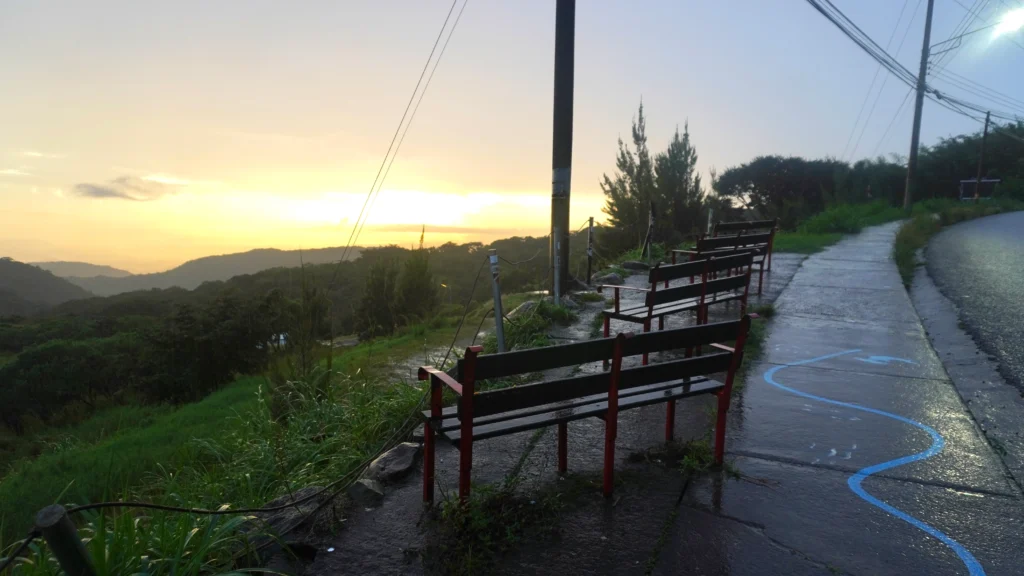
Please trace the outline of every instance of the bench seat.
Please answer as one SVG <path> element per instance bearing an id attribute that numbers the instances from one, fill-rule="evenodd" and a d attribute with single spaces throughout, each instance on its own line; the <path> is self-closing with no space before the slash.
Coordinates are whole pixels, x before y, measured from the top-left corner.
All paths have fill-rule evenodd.
<path id="1" fill-rule="evenodd" d="M 656 318 L 681 312 L 696 310 L 701 306 L 699 297 L 688 300 L 664 303 L 655 306 L 649 311 L 652 313 L 648 316 L 648 306 L 642 305 L 621 309 L 617 312 L 612 308 L 603 311 L 603 314 L 612 319 L 642 323 L 645 317 Z M 736 300 L 742 300 L 744 295 L 738 292 L 723 294 L 716 294 L 713 300 L 707 301 L 715 304 Z"/>
<path id="2" fill-rule="evenodd" d="M 577 399 L 539 406 L 513 413 L 505 413 L 475 418 L 473 422 L 473 440 L 477 441 L 590 417 L 603 417 L 608 407 L 607 394 L 598 394 Z M 618 406 L 622 410 L 700 395 L 715 393 L 725 387 L 723 382 L 702 378 L 681 379 L 638 387 L 620 391 Z M 457 416 L 457 406 L 445 409 L 441 423 L 437 430 L 457 447 L 461 438 L 461 422 Z M 430 417 L 430 410 L 422 412 L 425 419 Z"/>

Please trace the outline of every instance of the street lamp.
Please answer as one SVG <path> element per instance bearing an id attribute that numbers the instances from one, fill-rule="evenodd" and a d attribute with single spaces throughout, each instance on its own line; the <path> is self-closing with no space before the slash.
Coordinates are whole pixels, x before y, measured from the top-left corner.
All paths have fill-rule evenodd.
<path id="1" fill-rule="evenodd" d="M 440 283 L 440 287 L 447 289 L 449 304 L 453 303 L 452 302 L 451 293 L 451 290 L 449 286 L 444 283 Z"/>
<path id="2" fill-rule="evenodd" d="M 1019 8 L 1010 11 L 1003 15 L 998 24 L 993 34 L 993 38 L 1006 34 L 1010 34 L 1015 32 L 1024 28 L 1024 8 Z"/>

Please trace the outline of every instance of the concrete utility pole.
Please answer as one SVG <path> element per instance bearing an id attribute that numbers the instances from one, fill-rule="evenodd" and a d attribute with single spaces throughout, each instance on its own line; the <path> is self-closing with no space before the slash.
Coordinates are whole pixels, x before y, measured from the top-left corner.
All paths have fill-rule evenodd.
<path id="1" fill-rule="evenodd" d="M 489 257 L 490 269 L 492 277 L 492 292 L 494 304 L 495 324 L 495 333 L 497 344 L 498 352 L 506 352 L 503 325 L 503 311 L 501 299 L 499 261 L 496 250 L 492 249 L 489 252 Z"/>
<path id="2" fill-rule="evenodd" d="M 570 198 L 573 122 L 574 53 L 575 0 L 556 0 L 556 12 L 552 165 L 551 235 L 549 253 L 553 297 L 565 293 L 569 276 L 569 240 L 567 232 L 570 228 L 569 204 Z"/>
<path id="3" fill-rule="evenodd" d="M 925 94 L 927 69 L 930 49 L 930 37 L 934 4 L 934 0 L 928 0 L 921 60 L 916 91 L 915 111 L 912 130 L 911 145 L 908 161 L 907 176 L 904 200 L 904 209 L 909 212 L 917 186 L 917 169 L 923 102 Z"/>
<path id="4" fill-rule="evenodd" d="M 985 126 L 984 128 L 983 137 L 980 144 L 980 149 L 977 173 L 975 194 L 974 196 L 975 202 L 978 202 L 980 198 L 980 188 L 982 181 L 984 156 L 990 119 L 990 112 L 986 112 Z"/>

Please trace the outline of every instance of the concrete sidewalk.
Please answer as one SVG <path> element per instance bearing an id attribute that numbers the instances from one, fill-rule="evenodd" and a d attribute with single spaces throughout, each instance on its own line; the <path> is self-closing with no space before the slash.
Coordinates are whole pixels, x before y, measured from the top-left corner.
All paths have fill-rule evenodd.
<path id="1" fill-rule="evenodd" d="M 742 480 L 702 477 L 686 490 L 679 513 L 655 566 L 655 574 L 1012 574 L 1024 573 L 1024 550 L 1019 541 L 1024 513 L 1021 495 L 959 398 L 928 341 L 890 256 L 898 222 L 867 230 L 805 260 L 778 301 L 761 361 L 752 367 L 743 393 L 735 400 L 729 419 L 727 451 Z"/>

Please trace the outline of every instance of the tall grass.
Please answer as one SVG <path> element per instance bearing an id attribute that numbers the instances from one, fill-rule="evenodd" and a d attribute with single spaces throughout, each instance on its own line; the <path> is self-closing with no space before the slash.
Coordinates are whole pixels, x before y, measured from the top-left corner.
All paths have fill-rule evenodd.
<path id="1" fill-rule="evenodd" d="M 453 305 L 448 312 L 421 324 L 405 328 L 393 337 L 367 342 L 342 351 L 334 357 L 335 372 L 318 371 L 312 381 L 276 383 L 271 390 L 263 377 L 245 377 L 199 402 L 179 407 L 123 408 L 103 413 L 69 431 L 77 434 L 66 446 L 51 446 L 35 459 L 22 458 L 0 482 L 0 557 L 26 532 L 36 511 L 53 502 L 77 504 L 126 498 L 191 507 L 258 507 L 280 495 L 311 485 L 324 485 L 350 471 L 375 451 L 400 428 L 422 399 L 422 389 L 391 378 L 391 360 L 433 350 L 451 342 L 463 307 Z M 118 515 L 92 515 L 81 526 L 95 555 L 109 564 L 100 573 L 113 574 L 141 573 L 154 574 L 212 573 L 232 569 L 225 551 L 238 543 L 239 520 L 131 512 Z M 16 573 L 33 575 L 59 573 L 43 545 L 29 561 L 21 563 Z M 469 313 L 463 334 L 490 309 L 479 304 Z M 502 297 L 507 309 L 529 299 L 525 294 Z"/>
<path id="2" fill-rule="evenodd" d="M 77 451 L 61 466 L 43 457 L 4 481 L 0 491 L 10 523 L 4 525 L 9 540 L 25 532 L 27 522 L 39 507 L 54 501 L 81 503 L 105 499 L 134 499 L 187 507 L 216 508 L 223 506 L 234 508 L 258 507 L 275 498 L 307 486 L 327 484 L 348 473 L 376 451 L 406 423 L 423 396 L 422 389 L 407 384 L 321 373 L 326 382 L 296 382 L 275 392 L 286 397 L 275 400 L 263 386 L 249 392 L 255 404 L 235 414 L 210 414 L 213 403 L 193 405 L 195 415 L 230 421 L 214 433 L 186 439 L 177 436 L 159 461 L 144 452 L 159 447 L 160 433 L 171 434 L 185 411 L 181 409 L 147 428 L 127 434 L 89 450 Z M 192 574 L 231 570 L 231 546 L 240 540 L 241 517 L 215 518 L 164 513 L 140 514 L 92 515 L 84 524 L 84 536 L 90 539 L 92 556 L 110 564 L 103 574 Z M 16 574 L 54 574 L 52 562 L 42 550 L 33 561 L 21 564 Z M 65 495 L 60 496 L 69 473 L 77 477 Z M 275 417 L 274 401 L 288 408 Z"/>
<path id="3" fill-rule="evenodd" d="M 903 225 L 897 234 L 893 249 L 893 255 L 904 283 L 908 287 L 912 281 L 915 267 L 917 251 L 927 245 L 930 238 L 945 226 L 971 219 L 1012 211 L 1024 210 L 1024 202 L 1006 198 L 997 198 L 976 203 L 947 199 L 934 199 L 915 203 L 912 209 L 913 218 Z"/>

